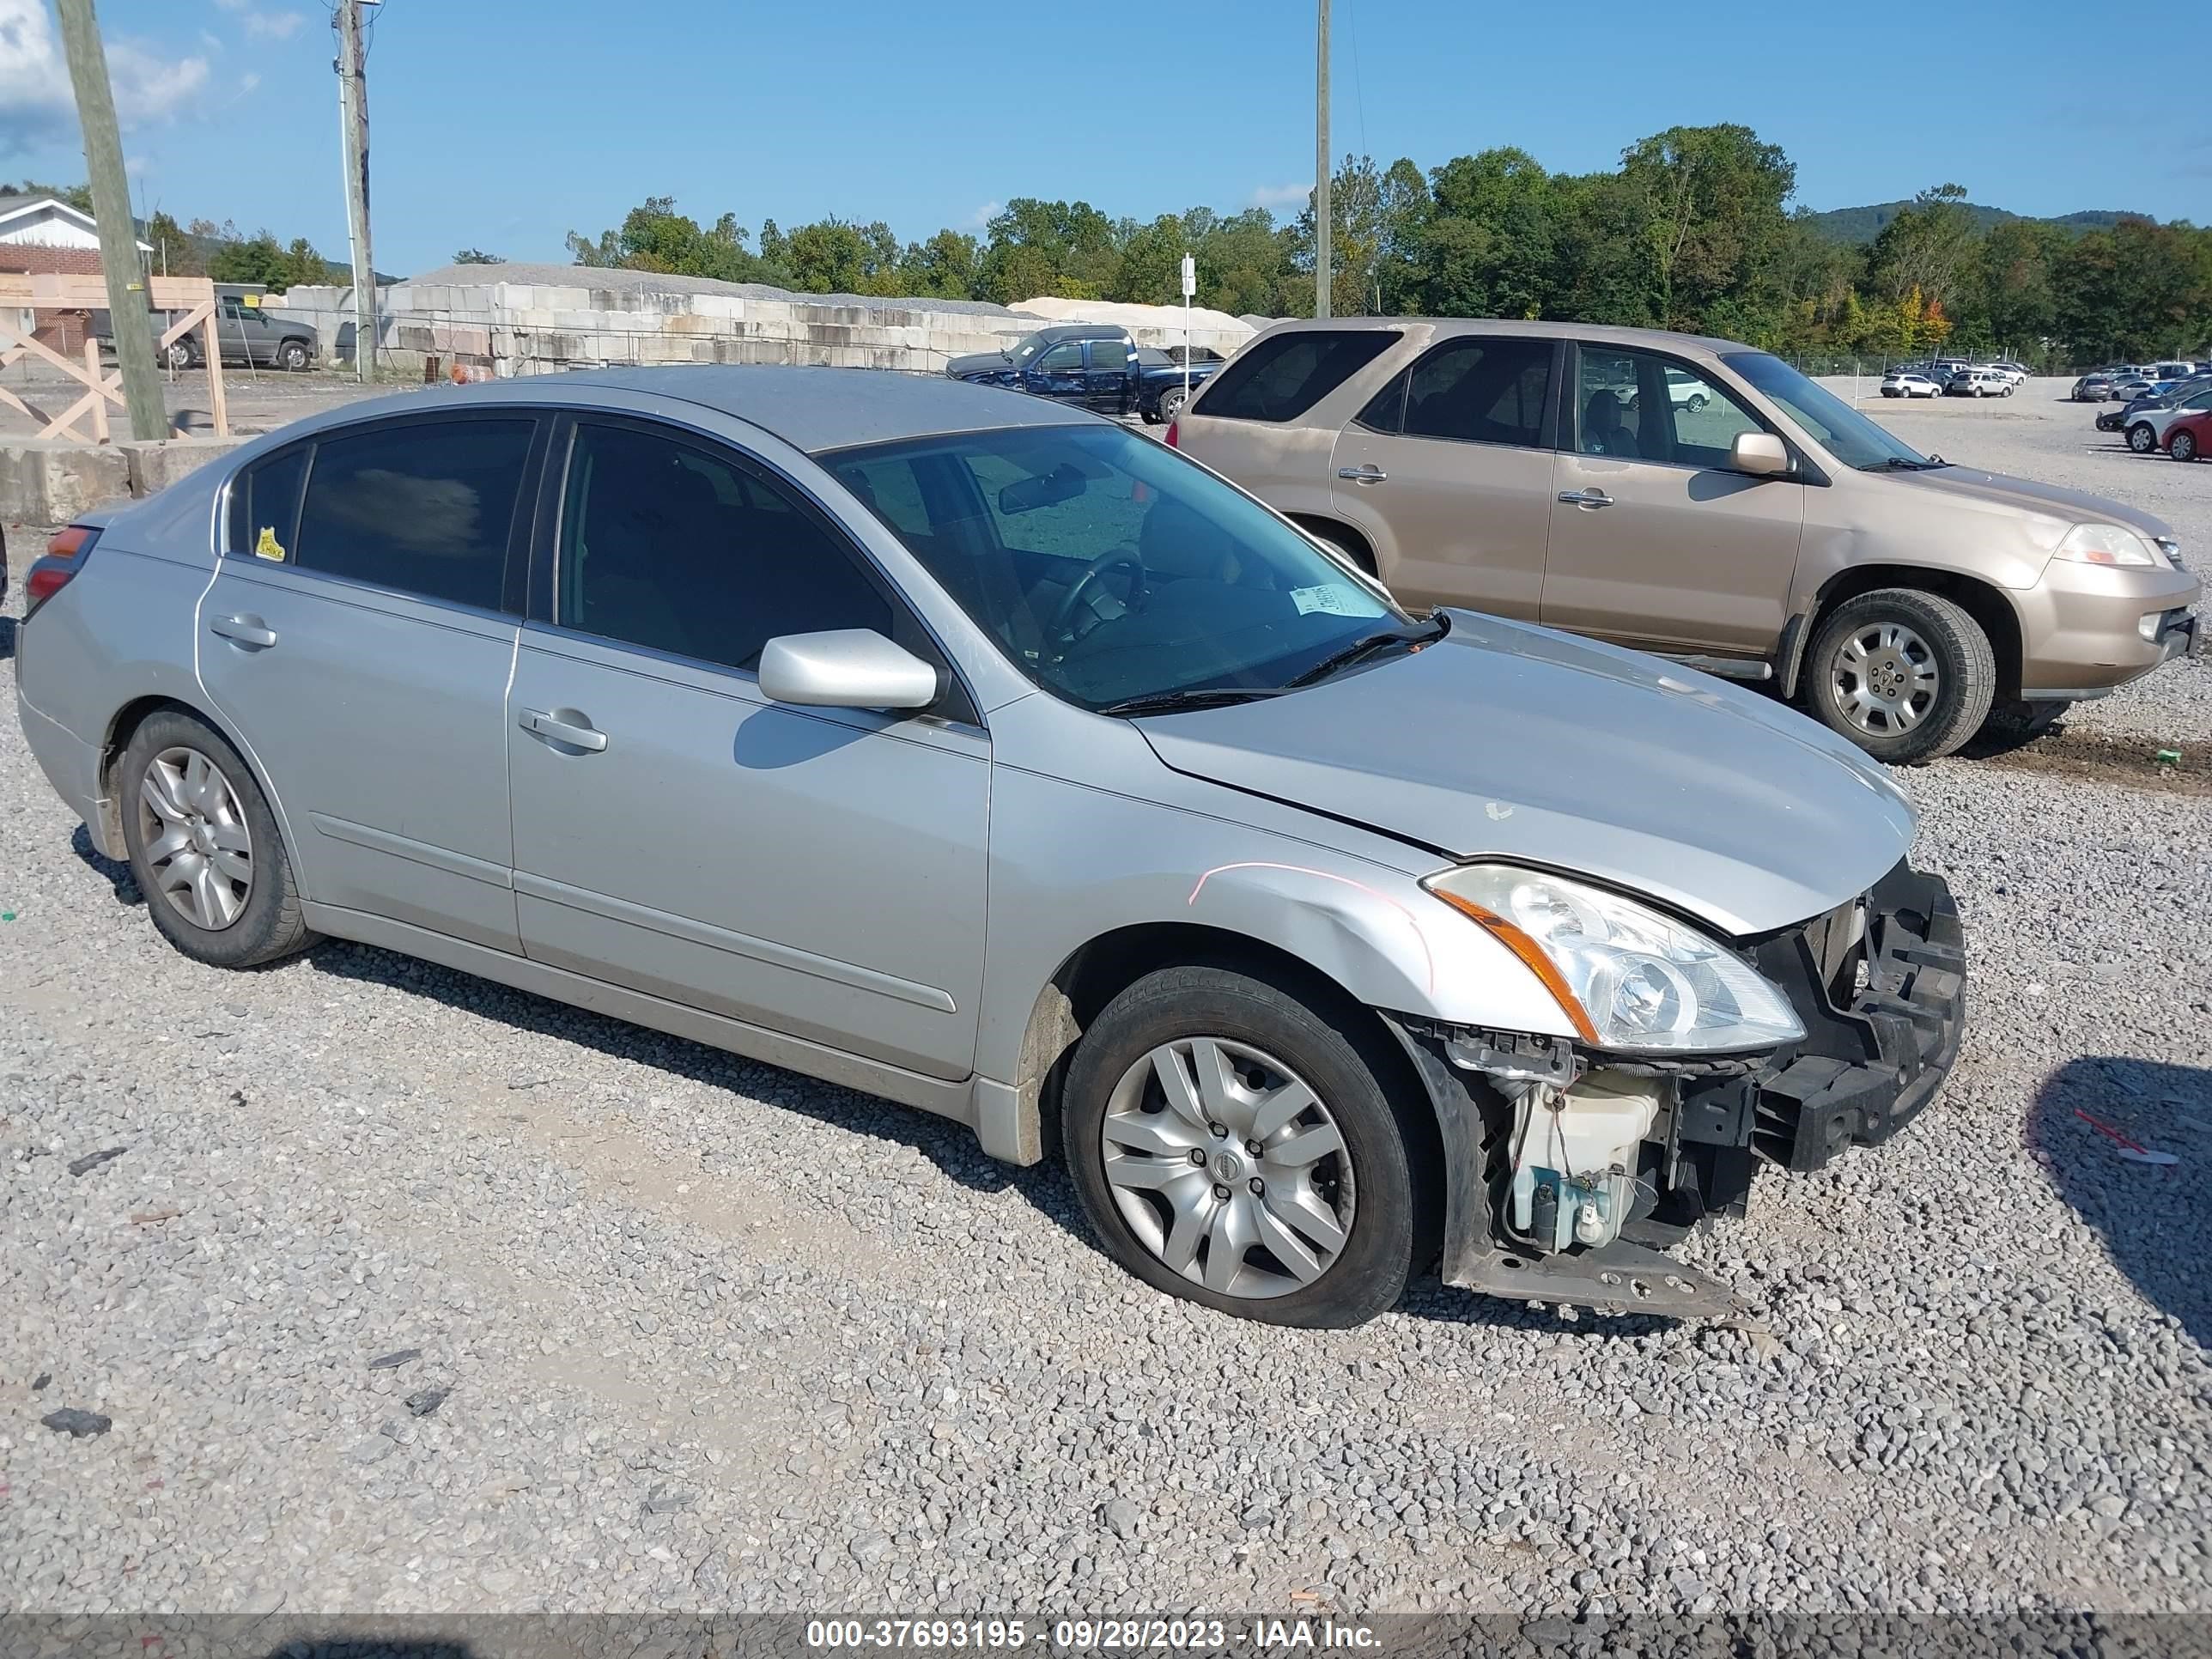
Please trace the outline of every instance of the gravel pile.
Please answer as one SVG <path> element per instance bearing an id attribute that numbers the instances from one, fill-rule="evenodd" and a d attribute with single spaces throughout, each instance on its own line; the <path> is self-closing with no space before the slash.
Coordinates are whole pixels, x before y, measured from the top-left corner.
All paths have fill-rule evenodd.
<path id="1" fill-rule="evenodd" d="M 1091 1246 L 1062 1175 L 997 1166 L 942 1121 L 377 951 L 339 944 L 256 974 L 200 969 L 161 945 L 125 872 L 92 854 L 21 744 L 9 684 L 0 694 L 0 1573 L 9 1606 L 48 1610 L 873 1609 L 1048 1612 L 1319 1607 L 1675 1614 L 1744 1608 L 1988 1613 L 2021 1606 L 2212 1611 L 2212 1294 L 2201 1249 L 2212 1167 L 2212 817 L 2201 801 L 1953 760 L 1908 775 L 1927 819 L 1917 856 L 1954 881 L 1972 930 L 1974 1012 L 1966 1052 L 1940 1106 L 1889 1147 L 1808 1179 L 1762 1176 L 1749 1221 L 1694 1242 L 1687 1254 L 1747 1291 L 1754 1316 L 1732 1326 L 1571 1316 L 1430 1289 L 1363 1331 L 1298 1334 L 1213 1317 L 1139 1287 Z M 2208 670 L 2179 668 L 2131 700 L 2151 726 L 2204 707 Z"/>

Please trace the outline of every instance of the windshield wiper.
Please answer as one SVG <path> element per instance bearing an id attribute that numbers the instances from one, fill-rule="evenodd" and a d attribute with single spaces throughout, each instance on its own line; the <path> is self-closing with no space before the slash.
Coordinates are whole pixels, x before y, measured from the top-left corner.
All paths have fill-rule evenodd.
<path id="1" fill-rule="evenodd" d="M 1870 471 L 1887 470 L 1917 471 L 1931 470 L 1949 465 L 1938 457 L 1930 457 L 1924 460 L 1893 456 L 1878 462 L 1863 465 L 1857 470 Z"/>
<path id="2" fill-rule="evenodd" d="M 1397 629 L 1364 636 L 1348 644 L 1286 681 L 1283 689 L 1292 690 L 1313 684 L 1387 647 L 1420 643 L 1441 636 L 1446 626 L 1439 618 L 1424 629 L 1411 632 Z"/>
<path id="3" fill-rule="evenodd" d="M 1103 715 L 1121 717 L 1223 706 L 1280 695 L 1281 687 L 1213 687 L 1170 690 L 1139 695 L 1105 705 L 1093 711 Z"/>

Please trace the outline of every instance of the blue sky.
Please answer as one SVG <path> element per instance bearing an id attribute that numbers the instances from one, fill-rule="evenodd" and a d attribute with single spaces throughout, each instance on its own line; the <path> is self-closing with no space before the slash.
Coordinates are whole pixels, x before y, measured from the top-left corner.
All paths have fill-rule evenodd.
<path id="1" fill-rule="evenodd" d="M 979 225 L 994 204 L 1017 194 L 1086 198 L 1114 216 L 1259 203 L 1294 212 L 1312 173 L 1313 7 L 1304 0 L 1124 0 L 1113 7 L 1048 0 L 844 0 L 827 7 L 720 1 L 386 0 L 370 53 L 374 216 L 380 269 L 422 270 L 469 244 L 517 258 L 564 259 L 563 233 L 603 229 L 647 194 L 672 194 L 695 217 L 885 219 L 902 238 Z M 1965 183 L 1974 199 L 2035 215 L 2110 207 L 2212 221 L 2212 115 L 2195 112 L 2152 149 L 2121 140 L 2129 122 L 2075 99 L 2112 67 L 2112 8 L 2045 0 L 1857 7 L 1840 49 L 1832 10 L 1781 3 L 1697 8 L 1484 4 L 1464 0 L 1336 0 L 1334 148 L 1430 165 L 1493 144 L 1517 143 L 1555 171 L 1609 167 L 1626 143 L 1675 123 L 1746 122 L 1796 161 L 1799 200 L 1819 209 L 1893 199 L 1945 179 Z M 137 190 L 149 205 L 301 235 L 343 257 L 337 107 L 328 6 L 315 0 L 100 0 Z M 50 0 L 0 0 L 0 177 L 82 177 Z"/>

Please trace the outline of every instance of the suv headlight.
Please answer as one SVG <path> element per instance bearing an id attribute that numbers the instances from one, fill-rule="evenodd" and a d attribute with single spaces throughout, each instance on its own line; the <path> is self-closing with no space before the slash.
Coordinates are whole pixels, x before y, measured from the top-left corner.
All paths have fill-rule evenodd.
<path id="1" fill-rule="evenodd" d="M 1569 879 L 1510 866 L 1471 864 L 1428 878 L 1423 886 L 1498 937 L 1544 982 L 1586 1042 L 1601 1048 L 1677 1052 L 1720 1052 L 1769 1048 L 1802 1038 L 1805 1030 L 1781 990 L 1718 943 L 1644 904 Z"/>
<path id="2" fill-rule="evenodd" d="M 2141 532 L 2127 526 L 2108 523 L 2087 523 L 2075 526 L 2056 548 L 2053 557 L 2087 564 L 2111 567 L 2163 568 L 2166 562 L 2160 550 Z"/>

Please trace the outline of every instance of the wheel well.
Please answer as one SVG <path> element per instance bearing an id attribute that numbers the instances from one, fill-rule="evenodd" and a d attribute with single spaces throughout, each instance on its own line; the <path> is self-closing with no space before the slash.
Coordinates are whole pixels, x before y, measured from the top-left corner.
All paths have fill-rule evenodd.
<path id="1" fill-rule="evenodd" d="M 1907 588 L 1936 594 L 1955 602 L 1974 619 L 1990 641 L 1997 672 L 1996 698 L 2017 697 L 2022 667 L 2022 644 L 2017 615 L 1999 589 L 1978 579 L 1926 567 L 1873 565 L 1851 568 L 1838 574 L 1821 592 L 1802 634 L 1805 653 L 1809 653 L 1814 635 L 1835 606 L 1862 594 L 1882 588 Z M 1803 684 L 1802 657 L 1786 691 L 1793 696 Z"/>
<path id="2" fill-rule="evenodd" d="M 174 698 L 149 695 L 134 700 L 119 709 L 111 721 L 101 750 L 99 769 L 101 809 L 106 821 L 103 827 L 109 836 L 108 845 L 122 847 L 120 807 L 113 784 L 113 774 L 121 755 L 139 726 L 155 712 L 169 710 L 204 720 L 199 711 Z"/>
<path id="3" fill-rule="evenodd" d="M 1359 531 L 1340 521 L 1320 515 L 1294 513 L 1285 515 L 1303 528 L 1344 548 L 1368 574 L 1379 576 L 1379 568 L 1371 544 Z"/>
<path id="4" fill-rule="evenodd" d="M 1340 1031 L 1365 1051 L 1383 1076 L 1384 1085 L 1409 1100 L 1428 1101 L 1425 1090 L 1410 1060 L 1377 1013 L 1331 977 L 1286 951 L 1243 934 L 1194 923 L 1157 922 L 1118 928 L 1079 947 L 1062 963 L 1036 1000 L 1023 1046 L 1020 1089 L 1024 1112 L 1035 1111 L 1047 1137 L 1058 1136 L 1060 1086 L 1079 1037 L 1119 993 L 1152 972 L 1169 967 L 1214 966 L 1266 980 L 1325 1014 Z M 1442 1158 L 1440 1133 L 1426 1152 L 1437 1168 Z M 1416 1112 L 1413 1119 L 1433 1128 L 1433 1112 Z"/>

